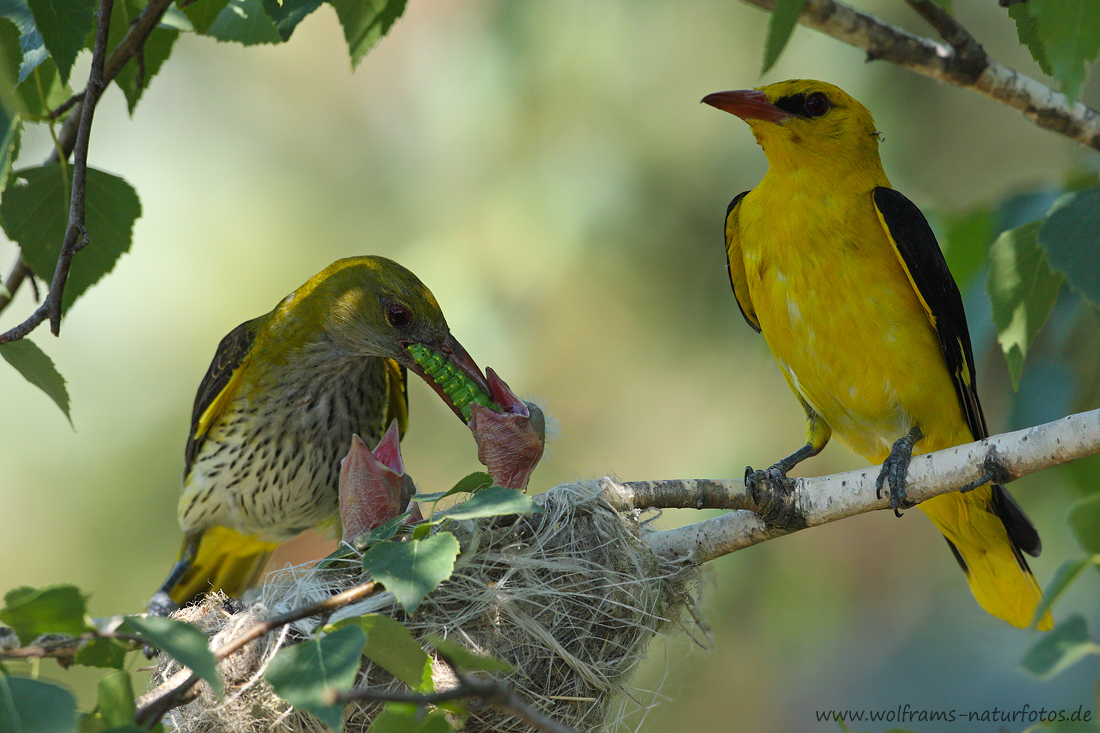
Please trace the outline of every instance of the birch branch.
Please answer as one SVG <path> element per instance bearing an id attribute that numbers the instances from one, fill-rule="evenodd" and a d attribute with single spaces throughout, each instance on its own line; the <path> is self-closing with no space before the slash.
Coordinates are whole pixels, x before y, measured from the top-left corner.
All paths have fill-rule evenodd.
<path id="1" fill-rule="evenodd" d="M 913 34 L 834 0 L 808 0 L 799 22 L 866 52 L 868 61 L 882 59 L 923 75 L 963 88 L 975 91 L 1018 111 L 1035 124 L 1100 151 L 1100 113 L 1080 102 L 1070 102 L 1066 96 L 1035 80 L 989 58 L 982 47 L 955 21 L 948 22 L 946 13 L 937 15 L 919 0 L 909 2 L 951 42 L 943 43 Z M 771 12 L 777 0 L 742 0 L 748 4 Z"/>
<path id="2" fill-rule="evenodd" d="M 680 480 L 618 483 L 605 478 L 606 493 L 618 509 L 670 508 L 729 509 L 736 510 L 688 526 L 646 534 L 645 541 L 659 554 L 669 558 L 688 557 L 697 565 L 767 540 L 862 513 L 889 508 L 889 496 L 876 497 L 875 481 L 880 469 L 876 467 L 823 477 L 794 479 L 795 488 L 788 500 L 762 505 L 757 503 L 739 480 Z M 980 482 L 1005 484 L 1034 472 L 1100 453 L 1100 410 L 1092 410 L 1046 424 L 931 453 L 914 456 L 907 475 L 907 498 L 916 503 Z"/>

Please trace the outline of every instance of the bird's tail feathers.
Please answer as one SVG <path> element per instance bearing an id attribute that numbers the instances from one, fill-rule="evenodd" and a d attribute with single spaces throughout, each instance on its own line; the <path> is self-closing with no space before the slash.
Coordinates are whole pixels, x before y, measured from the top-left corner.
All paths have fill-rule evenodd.
<path id="1" fill-rule="evenodd" d="M 946 538 L 956 558 L 965 571 L 971 589 L 978 603 L 989 613 L 1017 627 L 1028 628 L 1042 597 L 1042 592 L 1020 550 L 1030 553 L 1038 549 L 1038 536 L 1022 511 L 1000 486 L 986 486 L 964 494 L 957 492 L 935 497 L 919 505 Z M 1039 630 L 1048 630 L 1054 626 L 1051 614 L 1048 610 L 1038 624 Z"/>
<path id="2" fill-rule="evenodd" d="M 199 540 L 198 549 L 189 569 L 180 581 L 170 592 L 173 601 L 182 605 L 211 590 L 221 590 L 231 597 L 239 597 L 242 592 L 256 583 L 268 558 L 278 544 L 262 541 L 255 537 L 241 534 L 225 527 L 215 526 L 204 531 Z"/>

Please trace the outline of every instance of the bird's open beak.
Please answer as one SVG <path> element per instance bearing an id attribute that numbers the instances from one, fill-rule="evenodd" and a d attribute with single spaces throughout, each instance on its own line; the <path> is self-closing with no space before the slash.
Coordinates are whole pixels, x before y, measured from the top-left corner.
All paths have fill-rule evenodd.
<path id="1" fill-rule="evenodd" d="M 746 121 L 756 119 L 777 123 L 793 116 L 769 102 L 764 92 L 756 90 L 737 90 L 714 93 L 705 96 L 701 101 L 716 108 L 737 116 Z"/>
<path id="2" fill-rule="evenodd" d="M 432 387 L 464 423 L 470 419 L 470 402 L 484 399 L 486 403 L 491 402 L 492 389 L 478 366 L 460 343 L 449 332 L 437 351 L 422 344 L 411 344 L 406 347 L 415 362 L 409 367 Z"/>

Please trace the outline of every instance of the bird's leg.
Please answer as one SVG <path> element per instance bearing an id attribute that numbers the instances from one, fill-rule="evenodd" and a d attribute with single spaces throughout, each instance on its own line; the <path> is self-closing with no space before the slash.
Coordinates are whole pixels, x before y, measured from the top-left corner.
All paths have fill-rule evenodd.
<path id="1" fill-rule="evenodd" d="M 152 597 L 149 603 L 148 613 L 152 616 L 165 617 L 179 609 L 179 605 L 171 597 L 170 593 L 180 582 L 190 569 L 197 554 L 202 535 L 201 532 L 189 532 L 185 535 L 184 544 L 179 558 L 161 587 Z"/>
<path id="2" fill-rule="evenodd" d="M 191 567 L 198 550 L 202 535 L 200 530 L 199 532 L 188 532 L 185 536 L 184 545 L 179 558 L 161 587 L 151 598 L 148 607 L 148 615 L 154 617 L 167 617 L 181 607 L 171 598 L 170 591 L 178 585 Z M 145 644 L 142 649 L 147 659 L 152 659 L 157 653 L 157 649 L 149 644 Z"/>
<path id="3" fill-rule="evenodd" d="M 901 510 L 915 506 L 906 499 L 905 482 L 907 472 L 915 444 L 925 437 L 918 426 L 913 426 L 908 433 L 893 444 L 889 455 L 884 462 L 876 481 L 876 497 L 881 498 L 884 485 L 888 481 L 891 507 L 897 517 L 901 517 Z"/>
<path id="4" fill-rule="evenodd" d="M 525 490 L 531 474 L 542 456 L 545 442 L 545 417 L 540 408 L 532 402 L 521 401 L 491 368 L 486 368 L 486 378 L 491 389 L 493 402 L 504 410 L 500 412 L 476 403 L 471 405 L 471 418 L 468 424 L 478 446 L 478 460 L 486 466 L 496 485 Z"/>
<path id="5" fill-rule="evenodd" d="M 772 515 L 790 513 L 794 483 L 785 475 L 799 463 L 821 452 L 831 437 L 831 428 L 800 394 L 796 394 L 806 413 L 806 444 L 790 455 L 774 464 L 766 470 L 755 470 L 750 466 L 746 467 L 744 481 L 749 492 L 755 502 L 764 509 L 766 521 Z"/>
<path id="6" fill-rule="evenodd" d="M 769 495 L 776 493 L 789 494 L 793 491 L 793 481 L 786 476 L 787 472 L 804 460 L 815 455 L 820 450 L 815 450 L 812 444 L 808 443 L 796 451 L 764 470 L 755 470 L 750 466 L 746 466 L 744 481 L 748 490 L 757 504 L 767 503 L 765 492 Z"/>

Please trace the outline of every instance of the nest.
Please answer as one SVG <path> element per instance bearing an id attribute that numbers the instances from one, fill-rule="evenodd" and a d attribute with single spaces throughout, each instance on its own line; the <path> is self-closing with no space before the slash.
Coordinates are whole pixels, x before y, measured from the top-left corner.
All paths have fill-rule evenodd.
<path id="1" fill-rule="evenodd" d="M 612 509 L 597 481 L 561 486 L 537 498 L 546 513 L 450 523 L 463 549 L 453 575 L 430 594 L 409 618 L 387 592 L 339 611 L 330 621 L 377 611 L 398 618 L 417 638 L 430 634 L 459 641 L 474 650 L 503 659 L 516 669 L 501 680 L 536 708 L 570 726 L 587 731 L 612 728 L 631 706 L 628 684 L 654 636 L 678 625 L 691 631 L 702 628 L 695 613 L 696 570 L 686 562 L 674 563 L 658 558 L 640 538 L 643 527 L 636 513 L 624 515 Z M 199 699 L 170 713 L 164 719 L 178 731 L 244 733 L 275 731 L 324 731 L 326 727 L 307 714 L 293 711 L 263 680 L 263 670 L 278 648 L 306 637 L 318 620 L 309 619 L 261 638 L 221 664 L 227 696 L 219 702 L 203 683 Z M 182 610 L 177 617 L 203 628 L 218 646 L 261 619 L 320 600 L 364 580 L 352 572 L 297 567 L 270 574 L 257 599 L 244 607 L 221 596 L 209 596 L 203 604 Z M 529 727 L 506 713 L 487 707 L 472 709 L 463 729 L 471 733 L 529 731 Z M 380 708 L 375 704 L 350 704 L 344 712 L 344 731 L 365 732 Z M 365 659 L 357 685 L 399 689 L 404 686 Z M 455 683 L 449 667 L 435 663 L 436 689 L 445 689 Z M 171 659 L 160 667 L 153 683 L 158 684 L 180 669 Z"/>

